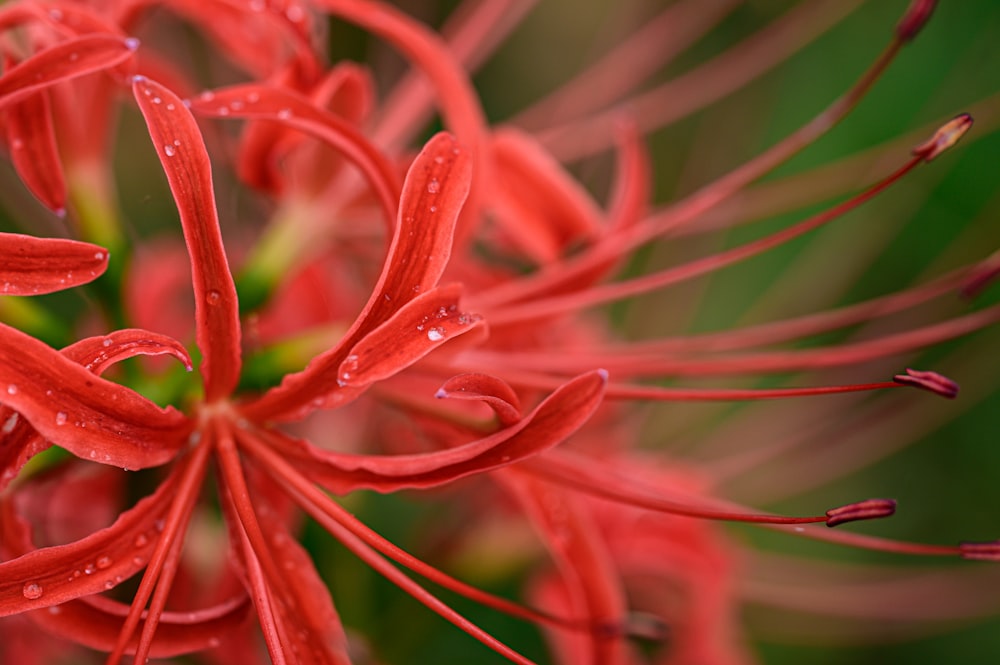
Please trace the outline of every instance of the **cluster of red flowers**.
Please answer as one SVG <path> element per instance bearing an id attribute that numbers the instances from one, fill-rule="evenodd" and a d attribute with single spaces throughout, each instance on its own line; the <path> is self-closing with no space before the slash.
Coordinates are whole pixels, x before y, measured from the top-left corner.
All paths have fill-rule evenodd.
<path id="1" fill-rule="evenodd" d="M 713 486 L 816 436 L 807 426 L 774 426 L 771 445 L 756 440 L 708 473 L 644 448 L 637 402 L 725 402 L 854 393 L 813 418 L 827 422 L 852 408 L 869 418 L 861 394 L 910 386 L 953 399 L 959 386 L 935 372 L 907 369 L 888 381 L 813 387 L 677 387 L 664 380 L 789 374 L 856 364 L 860 373 L 1000 321 L 999 305 L 827 345 L 790 348 L 792 342 L 913 311 L 948 293 L 977 294 L 1000 272 L 1000 258 L 991 255 L 904 290 L 833 309 L 713 334 L 627 341 L 602 306 L 647 295 L 762 254 L 844 216 L 955 144 L 973 123 L 966 113 L 945 122 L 891 170 L 845 201 L 759 239 L 639 275 L 628 263 L 642 248 L 689 231 L 836 124 L 855 106 L 930 16 L 934 2 L 915 1 L 891 33 L 888 48 L 840 99 L 771 148 L 679 201 L 654 209 L 643 135 L 679 112 L 669 84 L 629 97 L 669 55 L 663 44 L 695 39 L 722 20 L 735 3 L 679 2 L 547 102 L 577 114 L 538 133 L 525 130 L 549 112 L 541 104 L 508 128 L 489 125 L 468 77 L 534 4 L 491 0 L 465 3 L 439 36 L 392 6 L 367 0 L 133 0 L 45 2 L 22 0 L 0 5 L 0 121 L 10 163 L 24 185 L 76 239 L 0 233 L 0 313 L 0 656 L 4 662 L 48 662 L 82 646 L 108 654 L 106 663 L 200 653 L 209 663 L 374 663 L 379 650 L 342 624 L 332 595 L 299 537 L 304 515 L 401 590 L 512 662 L 533 662 L 444 602 L 419 579 L 544 629 L 553 658 L 566 663 L 637 663 L 650 653 L 636 641 L 670 639 L 655 662 L 734 663 L 750 660 L 736 614 L 748 556 L 715 522 L 751 522 L 821 540 L 886 552 L 1000 561 L 1000 542 L 930 545 L 882 539 L 826 528 L 894 514 L 894 500 L 868 499 L 802 518 L 768 514 L 719 498 Z M 533 568 L 523 603 L 482 591 L 401 549 L 354 517 L 341 500 L 363 489 L 385 493 L 443 488 L 469 504 L 466 534 L 498 527 L 512 541 L 534 531 Z M 380 103 L 370 70 L 352 63 L 327 64 L 323 34 L 328 19 L 352 24 L 396 48 L 413 68 Z M 845 9 L 807 3 L 779 20 L 740 72 L 731 67 L 687 94 L 696 105 L 752 77 L 802 37 L 798 32 L 833 23 Z M 117 189 L 146 174 L 153 152 L 166 177 L 185 245 L 163 230 L 177 222 L 123 218 Z M 758 560 L 758 596 L 788 607 L 796 583 L 816 577 L 816 564 L 772 558 Z M 564 162 L 612 148 L 617 173 L 602 207 Z M 220 221 L 212 169 L 232 167 L 239 204 Z M 32 297 L 78 287 L 88 289 L 88 308 L 35 306 Z M 173 43 L 190 27 L 220 63 L 201 68 Z M 118 114 L 140 116 L 152 145 L 125 145 Z M 968 595 L 936 577 L 943 617 Z M 435 108 L 446 131 L 416 143 Z M 934 398 L 907 390 L 895 410 Z M 10 215 L 36 229 L 27 206 Z M 32 631 L 39 627 L 62 640 L 41 643 Z M 130 161 L 127 174 L 112 154 L 115 145 Z M 781 567 L 785 586 L 766 583 Z M 845 437 L 865 423 L 845 422 Z"/>

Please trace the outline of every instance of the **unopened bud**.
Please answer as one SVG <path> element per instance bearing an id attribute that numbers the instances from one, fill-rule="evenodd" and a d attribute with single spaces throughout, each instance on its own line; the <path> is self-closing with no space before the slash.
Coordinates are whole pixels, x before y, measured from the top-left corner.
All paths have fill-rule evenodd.
<path id="1" fill-rule="evenodd" d="M 912 40 L 928 21 L 937 3 L 936 0 L 913 0 L 906 12 L 897 24 L 895 32 L 898 39 L 904 43 Z"/>
<path id="2" fill-rule="evenodd" d="M 959 545 L 959 551 L 962 558 L 969 560 L 976 560 L 1000 562 L 1000 541 L 991 541 L 989 542 L 964 542 Z"/>
<path id="3" fill-rule="evenodd" d="M 929 140 L 913 149 L 912 154 L 921 158 L 926 162 L 930 162 L 943 152 L 956 144 L 972 126 L 973 122 L 972 116 L 966 112 L 957 116 L 941 126 Z"/>
<path id="4" fill-rule="evenodd" d="M 942 375 L 932 371 L 923 371 L 908 368 L 905 375 L 895 375 L 893 380 L 897 383 L 914 387 L 929 391 L 949 399 L 953 399 L 958 395 L 959 385 L 955 382 Z"/>
<path id="5" fill-rule="evenodd" d="M 877 519 L 891 516 L 895 513 L 896 501 L 889 499 L 871 499 L 831 509 L 826 512 L 826 525 L 831 528 L 844 523 L 862 520 Z"/>

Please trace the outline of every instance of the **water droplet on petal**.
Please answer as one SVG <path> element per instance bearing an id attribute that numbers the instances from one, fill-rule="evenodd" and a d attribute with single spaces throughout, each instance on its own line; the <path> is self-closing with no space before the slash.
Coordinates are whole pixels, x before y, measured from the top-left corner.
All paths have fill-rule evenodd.
<path id="1" fill-rule="evenodd" d="M 7 392 L 9 395 L 13 395 L 17 394 L 18 390 L 18 387 L 14 384 L 9 384 L 7 388 Z"/>
<path id="2" fill-rule="evenodd" d="M 440 328 L 433 327 L 435 328 L 430 328 L 427 332 L 427 336 L 430 341 L 441 341 L 444 337 L 443 330 Z"/>
<path id="3" fill-rule="evenodd" d="M 207 291 L 206 300 L 209 305 L 217 305 L 221 299 L 221 293 L 214 289 Z"/>
<path id="4" fill-rule="evenodd" d="M 291 118 L 292 114 L 290 109 L 285 108 L 277 111 L 277 118 L 285 120 Z"/>
<path id="5" fill-rule="evenodd" d="M 145 534 L 139 533 L 135 538 L 133 542 L 134 546 L 138 548 L 145 547 L 148 543 L 148 539 Z"/>
<path id="6" fill-rule="evenodd" d="M 88 563 L 84 568 L 83 572 L 87 575 L 89 575 L 93 574 L 96 570 L 96 566 L 92 563 Z"/>
<path id="7" fill-rule="evenodd" d="M 18 415 L 15 411 L 5 422 L 0 430 L 5 434 L 9 434 L 13 430 L 16 425 L 18 421 Z"/>
<path id="8" fill-rule="evenodd" d="M 43 588 L 39 584 L 32 582 L 25 584 L 22 590 L 23 595 L 26 599 L 33 600 L 40 598 L 44 594 Z"/>
<path id="9" fill-rule="evenodd" d="M 65 412 L 60 411 L 56 414 L 55 421 L 57 425 L 64 425 L 66 422 L 68 417 Z"/>
<path id="10" fill-rule="evenodd" d="M 169 157 L 173 157 L 176 153 L 176 148 L 172 145 L 169 144 L 164 146 L 164 153 Z"/>
<path id="11" fill-rule="evenodd" d="M 440 182 L 435 178 L 429 181 L 427 187 L 427 191 L 430 193 L 438 193 L 440 190 Z"/>
<path id="12" fill-rule="evenodd" d="M 112 564 L 112 560 L 106 556 L 99 557 L 96 562 L 97 569 L 106 569 Z"/>

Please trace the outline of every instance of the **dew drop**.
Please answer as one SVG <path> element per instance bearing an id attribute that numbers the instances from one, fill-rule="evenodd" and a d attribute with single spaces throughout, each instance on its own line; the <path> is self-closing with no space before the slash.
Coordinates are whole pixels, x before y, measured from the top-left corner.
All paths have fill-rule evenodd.
<path id="1" fill-rule="evenodd" d="M 40 598 L 44 594 L 43 588 L 38 583 L 31 582 L 24 585 L 22 591 L 23 595 L 26 599 L 33 600 Z"/>
<path id="2" fill-rule="evenodd" d="M 442 329 L 434 327 L 436 328 L 430 328 L 427 332 L 427 336 L 430 341 L 439 341 L 443 339 L 444 335 Z"/>
<path id="3" fill-rule="evenodd" d="M 146 562 L 145 558 L 137 555 L 133 557 L 132 561 L 133 561 L 134 565 L 139 566 L 143 566 Z"/>
<path id="4" fill-rule="evenodd" d="M 221 295 L 219 291 L 212 289 L 207 292 L 206 296 L 206 300 L 209 305 L 217 305 L 221 299 Z"/>
<path id="5" fill-rule="evenodd" d="M 173 103 L 169 103 L 165 106 L 168 111 L 172 111 L 176 108 L 174 104 Z"/>
<path id="6" fill-rule="evenodd" d="M 102 345 L 105 347 L 110 347 L 113 343 L 111 338 L 106 338 L 102 341 Z"/>
<path id="7" fill-rule="evenodd" d="M 105 569 L 112 565 L 112 561 L 108 556 L 102 556 L 96 560 L 96 565 L 98 569 Z"/>
<path id="8" fill-rule="evenodd" d="M 145 547 L 148 543 L 148 537 L 144 534 L 140 533 L 134 538 L 133 545 L 137 548 Z"/>
<path id="9" fill-rule="evenodd" d="M 158 97 L 154 97 L 151 99 L 152 103 L 157 104 L 157 105 L 162 103 L 162 99 L 161 98 L 157 96 Z"/>
<path id="10" fill-rule="evenodd" d="M 89 457 L 92 459 L 96 459 L 97 455 L 97 454 L 96 450 L 91 450 L 89 453 Z"/>
<path id="11" fill-rule="evenodd" d="M 154 523 L 154 527 L 158 532 L 162 532 L 164 530 L 165 526 L 165 521 L 162 519 L 157 519 Z"/>
<path id="12" fill-rule="evenodd" d="M 440 182 L 435 178 L 429 181 L 427 187 L 427 191 L 430 193 L 438 193 L 440 190 Z"/>
<path id="13" fill-rule="evenodd" d="M 88 563 L 84 568 L 83 572 L 87 575 L 89 575 L 93 574 L 96 570 L 96 566 L 92 563 Z"/>
<path id="14" fill-rule="evenodd" d="M 0 430 L 5 434 L 9 434 L 13 430 L 17 423 L 18 419 L 18 415 L 15 411 L 5 422 Z"/>
<path id="15" fill-rule="evenodd" d="M 259 101 L 260 97 L 259 93 L 252 92 L 247 95 L 247 99 L 248 103 L 256 103 Z"/>
<path id="16" fill-rule="evenodd" d="M 18 387 L 14 384 L 9 384 L 7 388 L 7 392 L 9 395 L 13 395 L 17 394 L 18 390 Z"/>
<path id="17" fill-rule="evenodd" d="M 173 157 L 176 153 L 176 148 L 172 145 L 168 144 L 164 146 L 164 153 L 169 157 Z"/>
<path id="18" fill-rule="evenodd" d="M 99 261 L 104 260 L 105 256 L 106 255 L 102 252 L 97 252 L 94 254 L 94 258 Z"/>
<path id="19" fill-rule="evenodd" d="M 202 101 L 211 101 L 215 96 L 215 92 L 207 90 L 200 93 L 199 98 Z"/>
<path id="20" fill-rule="evenodd" d="M 277 116 L 279 119 L 286 120 L 292 117 L 292 113 L 290 109 L 285 108 L 277 111 Z"/>
<path id="21" fill-rule="evenodd" d="M 67 420 L 68 416 L 65 412 L 60 411 L 56 414 L 55 419 L 56 424 L 61 426 L 65 424 Z"/>
<path id="22" fill-rule="evenodd" d="M 106 590 L 110 590 L 114 588 L 114 582 L 110 580 L 109 580 L 105 582 L 104 586 Z"/>
<path id="23" fill-rule="evenodd" d="M 440 165 L 444 163 L 444 158 L 440 156 L 436 156 L 434 159 L 435 163 Z"/>

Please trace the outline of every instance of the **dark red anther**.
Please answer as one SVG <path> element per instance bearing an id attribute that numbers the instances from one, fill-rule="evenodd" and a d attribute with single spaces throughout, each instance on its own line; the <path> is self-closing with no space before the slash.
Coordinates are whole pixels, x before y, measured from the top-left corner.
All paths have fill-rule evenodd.
<path id="1" fill-rule="evenodd" d="M 904 43 L 913 39 L 928 21 L 937 3 L 936 0 L 913 0 L 906 12 L 897 24 L 895 33 L 898 39 Z"/>
<path id="2" fill-rule="evenodd" d="M 949 399 L 954 399 L 959 391 L 959 385 L 955 382 L 942 375 L 932 371 L 923 371 L 908 368 L 905 375 L 895 375 L 893 380 L 897 383 L 915 387 L 932 392 Z"/>
<path id="3" fill-rule="evenodd" d="M 870 499 L 827 510 L 826 526 L 834 527 L 844 523 L 862 520 L 875 519 L 892 516 L 895 512 L 896 506 L 896 501 L 891 499 Z"/>
<path id="4" fill-rule="evenodd" d="M 991 561 L 1000 562 L 1000 540 L 995 541 L 983 542 L 964 542 L 959 545 L 959 552 L 962 558 L 969 560 Z"/>

